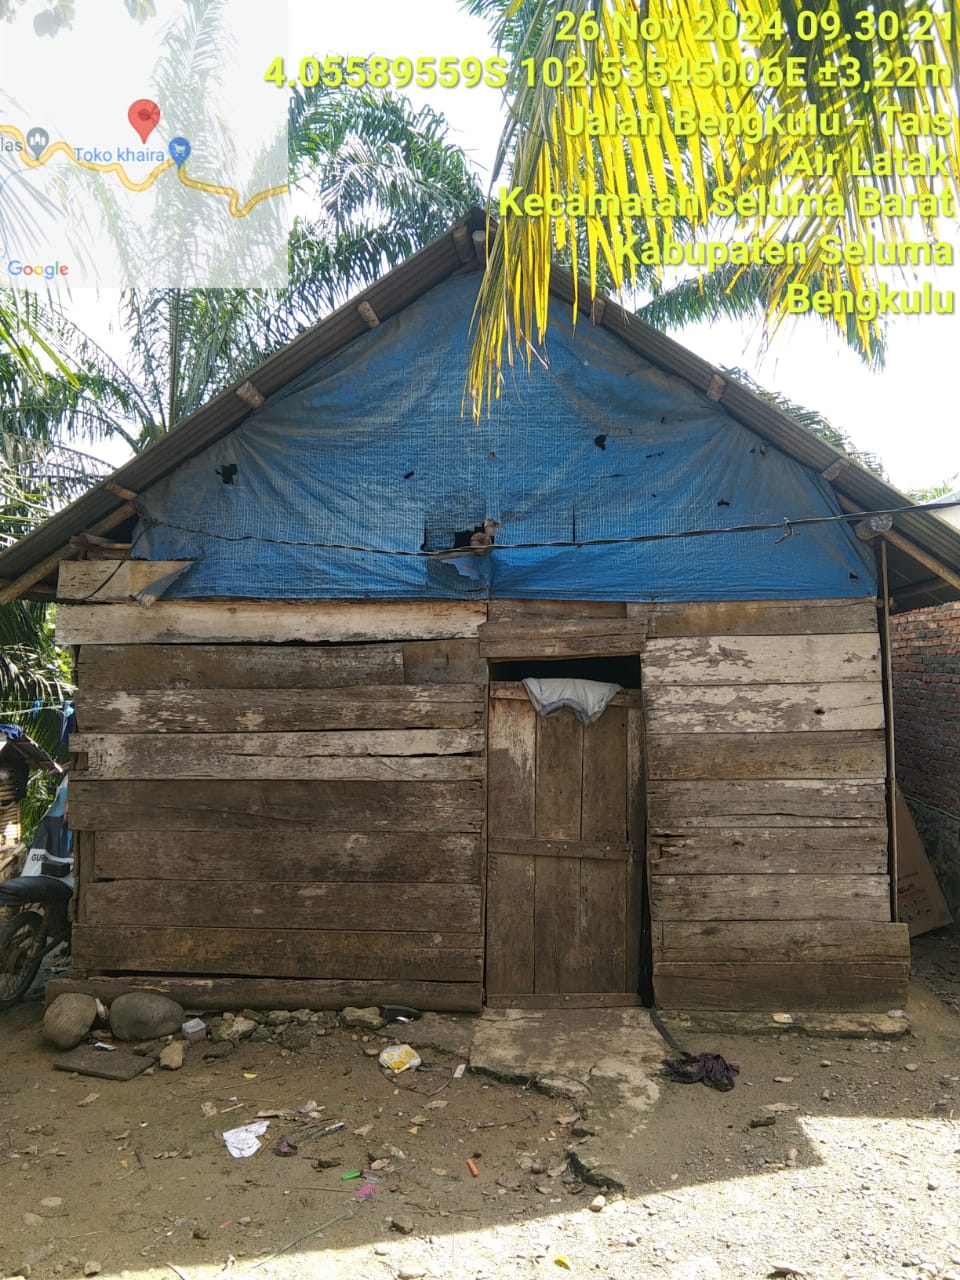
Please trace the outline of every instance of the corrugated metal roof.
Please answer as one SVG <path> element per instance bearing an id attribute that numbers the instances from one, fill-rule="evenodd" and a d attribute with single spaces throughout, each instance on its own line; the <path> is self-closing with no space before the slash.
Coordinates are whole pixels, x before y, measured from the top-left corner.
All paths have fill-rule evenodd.
<path id="1" fill-rule="evenodd" d="M 445 233 L 201 407 L 150 448 L 0 555 L 0 583 L 14 583 L 23 576 L 45 570 L 35 581 L 56 580 L 56 557 L 67 554 L 70 537 L 91 529 L 118 511 L 126 501 L 116 488 L 141 493 L 186 460 L 235 428 L 254 410 L 237 393 L 249 383 L 267 398 L 316 363 L 369 330 L 358 308 L 367 302 L 382 321 L 397 313 L 452 274 L 466 269 L 473 233 L 486 227 L 486 213 L 475 208 Z M 831 482 L 839 497 L 863 511 L 883 511 L 909 505 L 910 500 L 896 489 L 808 431 L 786 414 L 676 342 L 607 299 L 599 322 L 641 356 L 714 397 L 735 418 L 796 461 L 821 472 L 842 460 L 842 469 Z M 921 554 L 938 561 L 960 584 L 960 533 L 919 505 L 896 517 L 894 530 L 915 544 Z M 892 588 L 912 591 L 908 608 L 960 598 L 960 589 L 892 545 L 889 558 Z M 574 298 L 574 282 L 571 273 L 555 267 L 552 276 L 552 293 L 570 303 Z M 583 311 L 589 308 L 589 290 L 584 285 L 579 292 Z"/>

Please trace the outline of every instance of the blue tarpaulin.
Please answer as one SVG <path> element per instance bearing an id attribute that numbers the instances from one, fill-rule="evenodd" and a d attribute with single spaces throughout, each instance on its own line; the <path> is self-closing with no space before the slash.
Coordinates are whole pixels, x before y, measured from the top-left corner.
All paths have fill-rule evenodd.
<path id="1" fill-rule="evenodd" d="M 221 441 L 190 459 L 145 493 L 134 555 L 152 559 L 198 561 L 167 592 L 172 597 L 321 598 L 518 598 L 664 600 L 863 597 L 876 592 L 872 556 L 844 522 L 809 525 L 786 537 L 782 521 L 840 514 L 828 482 L 763 441 L 691 386 L 645 361 L 608 331 L 583 321 L 572 332 L 568 313 L 555 302 L 544 365 L 505 371 L 501 397 L 479 426 L 461 414 L 471 316 L 478 284 L 475 276 L 450 279 L 288 385 Z M 498 522 L 494 547 L 486 555 L 432 559 L 416 553 L 451 549 L 487 520 Z M 577 544 L 745 525 L 780 524 L 779 530 L 592 544 L 511 548 L 510 544 Z"/>

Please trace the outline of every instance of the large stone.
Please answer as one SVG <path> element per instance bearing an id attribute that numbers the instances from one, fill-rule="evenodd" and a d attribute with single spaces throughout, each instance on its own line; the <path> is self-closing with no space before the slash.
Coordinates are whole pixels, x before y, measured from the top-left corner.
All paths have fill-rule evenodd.
<path id="1" fill-rule="evenodd" d="M 59 996 L 51 1003 L 44 1015 L 42 1031 L 45 1040 L 59 1050 L 72 1049 L 83 1040 L 92 1027 L 97 1017 L 97 1003 L 94 997 L 80 993 L 67 993 Z"/>
<path id="2" fill-rule="evenodd" d="M 159 992 L 147 990 L 126 993 L 117 997 L 110 1006 L 110 1022 L 113 1032 L 119 1039 L 140 1041 L 173 1034 L 179 1030 L 186 1016 L 181 1005 Z"/>
<path id="3" fill-rule="evenodd" d="M 382 1028 L 385 1024 L 378 1007 L 367 1007 L 363 1008 L 347 1007 L 341 1012 L 341 1018 L 344 1025 L 348 1027 L 376 1030 Z"/>

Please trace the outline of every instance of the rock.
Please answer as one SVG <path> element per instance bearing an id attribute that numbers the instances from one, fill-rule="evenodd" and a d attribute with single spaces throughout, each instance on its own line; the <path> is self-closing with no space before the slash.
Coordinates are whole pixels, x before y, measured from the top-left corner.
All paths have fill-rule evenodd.
<path id="1" fill-rule="evenodd" d="M 256 1021 L 237 1014 L 222 1030 L 226 1038 L 237 1041 L 248 1038 L 256 1031 L 259 1025 Z"/>
<path id="2" fill-rule="evenodd" d="M 904 1070 L 911 1072 L 915 1072 L 919 1070 L 919 1064 L 913 1063 L 905 1063 L 904 1066 Z"/>
<path id="3" fill-rule="evenodd" d="M 102 1264 L 96 1260 L 88 1260 L 83 1267 L 83 1273 L 85 1277 L 91 1277 L 99 1275 L 102 1270 Z"/>
<path id="4" fill-rule="evenodd" d="M 44 1220 L 42 1216 L 31 1212 L 27 1212 L 22 1215 L 24 1225 L 28 1227 L 34 1228 L 42 1226 Z"/>
<path id="5" fill-rule="evenodd" d="M 293 1020 L 293 1016 L 291 1012 L 286 1010 L 275 1010 L 267 1013 L 265 1019 L 266 1024 L 273 1027 L 277 1027 L 287 1025 Z"/>
<path id="6" fill-rule="evenodd" d="M 204 1061 L 210 1061 L 224 1058 L 234 1053 L 236 1049 L 236 1042 L 229 1040 L 225 1040 L 216 1043 L 212 1043 L 204 1049 L 202 1056 Z"/>
<path id="7" fill-rule="evenodd" d="M 132 1046 L 132 1052 L 138 1056 L 147 1056 L 158 1057 L 162 1052 L 165 1046 L 166 1042 L 160 1039 L 156 1039 L 138 1042 Z"/>
<path id="8" fill-rule="evenodd" d="M 159 992 L 151 990 L 141 990 L 127 993 L 117 997 L 110 1006 L 110 1025 L 115 1035 L 122 1040 L 139 1041 L 173 1034 L 179 1030 L 186 1016 L 181 1005 Z"/>
<path id="9" fill-rule="evenodd" d="M 606 1197 L 601 1194 L 599 1194 L 592 1200 L 589 1206 L 590 1210 L 596 1213 L 601 1212 L 605 1207 L 607 1202 Z"/>
<path id="10" fill-rule="evenodd" d="M 379 1257 L 389 1256 L 390 1251 L 389 1245 L 379 1244 L 374 1247 L 374 1254 Z"/>
<path id="11" fill-rule="evenodd" d="M 749 1122 L 749 1128 L 753 1129 L 772 1126 L 776 1123 L 776 1113 L 768 1114 L 752 1118 Z"/>
<path id="12" fill-rule="evenodd" d="M 408 1217 L 391 1217 L 390 1222 L 391 1229 L 401 1234 L 407 1235 L 412 1234 L 415 1229 L 415 1225 L 412 1219 Z"/>
<path id="13" fill-rule="evenodd" d="M 278 1042 L 286 1050 L 301 1050 L 306 1048 L 312 1043 L 313 1035 L 313 1029 L 308 1025 L 299 1025 L 294 1023 L 284 1027 L 278 1038 Z"/>
<path id="14" fill-rule="evenodd" d="M 833 1092 L 829 1089 L 824 1088 L 820 1095 L 821 1100 L 826 1101 L 831 1101 L 833 1098 Z"/>
<path id="15" fill-rule="evenodd" d="M 249 1038 L 251 1042 L 259 1043 L 269 1041 L 272 1037 L 271 1027 L 260 1023 Z"/>
<path id="16" fill-rule="evenodd" d="M 62 1198 L 55 1196 L 48 1196 L 41 1199 L 40 1204 L 42 1208 L 53 1210 L 61 1208 L 63 1204 Z"/>
<path id="17" fill-rule="evenodd" d="M 419 1280 L 427 1275 L 427 1270 L 423 1265 L 417 1264 L 413 1264 L 402 1267 L 397 1274 L 399 1280 Z"/>
<path id="18" fill-rule="evenodd" d="M 385 1021 L 380 1015 L 379 1008 L 375 1007 L 358 1008 L 354 1007 L 346 1007 L 340 1015 L 344 1026 L 355 1028 L 362 1028 L 372 1030 L 376 1030 L 385 1026 Z"/>
<path id="19" fill-rule="evenodd" d="M 185 1050 L 185 1041 L 171 1041 L 165 1046 L 160 1055 L 159 1064 L 162 1069 L 169 1070 L 179 1070 L 183 1066 Z"/>
<path id="20" fill-rule="evenodd" d="M 69 993 L 58 996 L 48 1007 L 43 1018 L 42 1032 L 44 1039 L 54 1047 L 61 1050 L 71 1049 L 80 1043 L 91 1029 L 97 1017 L 97 1002 L 94 997 L 80 993 Z"/>

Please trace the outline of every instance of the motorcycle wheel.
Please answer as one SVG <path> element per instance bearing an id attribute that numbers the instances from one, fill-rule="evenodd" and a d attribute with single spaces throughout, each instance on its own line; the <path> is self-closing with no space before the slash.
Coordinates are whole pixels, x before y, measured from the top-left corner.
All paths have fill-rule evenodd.
<path id="1" fill-rule="evenodd" d="M 26 994 L 39 970 L 42 959 L 42 953 L 39 945 L 44 927 L 43 917 L 36 913 L 22 911 L 7 920 L 0 921 L 0 1009 L 9 1007 L 21 999 Z"/>

